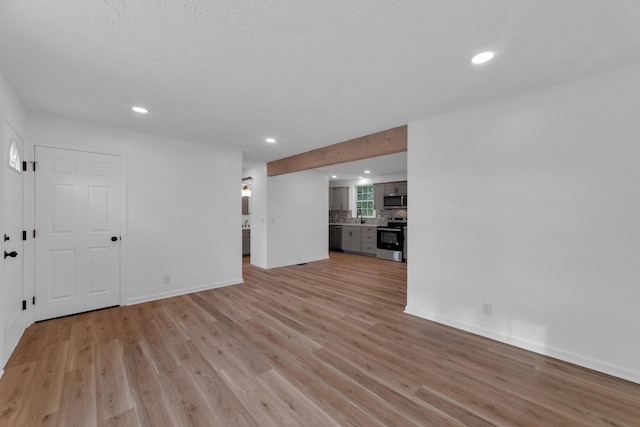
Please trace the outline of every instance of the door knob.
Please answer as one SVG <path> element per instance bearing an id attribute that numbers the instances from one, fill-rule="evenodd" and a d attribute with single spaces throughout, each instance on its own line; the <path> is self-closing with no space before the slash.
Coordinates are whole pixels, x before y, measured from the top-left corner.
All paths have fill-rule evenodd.
<path id="1" fill-rule="evenodd" d="M 11 257 L 13 258 L 17 256 L 19 254 L 15 251 L 10 252 L 4 251 L 4 258 Z"/>
<path id="2" fill-rule="evenodd" d="M 114 236 L 112 236 L 111 239 L 112 242 L 114 242 L 118 240 L 118 237 Z"/>

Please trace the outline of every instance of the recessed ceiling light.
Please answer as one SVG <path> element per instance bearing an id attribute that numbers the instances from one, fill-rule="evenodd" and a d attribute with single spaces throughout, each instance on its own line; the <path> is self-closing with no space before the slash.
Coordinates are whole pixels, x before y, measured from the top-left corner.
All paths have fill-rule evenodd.
<path id="1" fill-rule="evenodd" d="M 275 143 L 276 141 L 276 139 L 272 138 L 266 138 L 265 142 L 266 141 L 268 143 Z"/>
<path id="2" fill-rule="evenodd" d="M 148 113 L 148 110 L 146 108 L 138 106 L 131 107 L 133 111 L 139 113 L 144 114 Z"/>
<path id="3" fill-rule="evenodd" d="M 361 176 L 359 176 L 358 179 L 363 179 L 363 177 Z"/>
<path id="4" fill-rule="evenodd" d="M 332 176 L 330 177 L 334 179 L 338 177 L 336 175 L 332 175 Z"/>
<path id="5" fill-rule="evenodd" d="M 369 170 L 365 170 L 364 173 L 366 174 L 370 174 L 370 171 Z"/>
<path id="6" fill-rule="evenodd" d="M 471 62 L 475 64 L 482 64 L 487 62 L 491 60 L 494 56 L 494 52 L 490 51 L 487 51 L 476 54 L 471 60 Z"/>

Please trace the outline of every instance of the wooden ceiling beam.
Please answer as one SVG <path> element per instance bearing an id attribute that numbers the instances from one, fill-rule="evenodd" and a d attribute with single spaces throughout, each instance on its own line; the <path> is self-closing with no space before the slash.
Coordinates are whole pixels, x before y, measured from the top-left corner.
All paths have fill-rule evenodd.
<path id="1" fill-rule="evenodd" d="M 359 160 L 403 152 L 407 152 L 407 125 L 399 127 L 346 141 L 267 163 L 267 176 L 274 176 Z"/>

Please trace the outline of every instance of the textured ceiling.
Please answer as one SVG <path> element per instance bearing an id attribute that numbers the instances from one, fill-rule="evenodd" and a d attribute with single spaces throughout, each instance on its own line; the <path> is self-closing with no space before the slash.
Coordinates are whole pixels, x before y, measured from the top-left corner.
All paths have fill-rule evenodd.
<path id="1" fill-rule="evenodd" d="M 386 175 L 402 174 L 407 172 L 407 152 L 393 154 L 356 161 L 318 168 L 314 169 L 325 176 L 331 181 L 357 180 L 361 177 L 368 180 L 380 182 Z M 363 172 L 368 169 L 369 175 Z M 336 175 L 336 179 L 330 178 Z"/>
<path id="2" fill-rule="evenodd" d="M 219 1 L 205 0 L 92 0 L 0 0 L 0 68 L 29 111 L 48 113 L 120 127 L 243 149 L 247 163 L 273 160 L 494 99 L 516 95 L 640 60 L 640 1 L 631 0 L 515 0 L 467 1 L 435 0 L 395 1 L 367 0 L 352 1 L 250 0 Z M 470 55 L 485 49 L 496 50 L 495 60 L 480 67 L 469 64 Z M 151 112 L 145 117 L 130 112 L 132 105 L 145 105 Z M 272 135 L 279 143 L 267 146 L 263 140 Z"/>

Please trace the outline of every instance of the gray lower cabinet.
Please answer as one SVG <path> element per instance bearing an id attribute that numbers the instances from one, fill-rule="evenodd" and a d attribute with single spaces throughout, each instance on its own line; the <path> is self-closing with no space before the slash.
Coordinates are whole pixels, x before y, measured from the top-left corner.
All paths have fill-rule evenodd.
<path id="1" fill-rule="evenodd" d="M 244 229 L 242 231 L 242 252 L 243 256 L 246 255 L 250 255 L 250 230 Z"/>
<path id="2" fill-rule="evenodd" d="M 377 231 L 376 227 L 362 227 L 361 236 L 361 252 L 368 255 L 376 255 L 377 251 Z"/>
<path id="3" fill-rule="evenodd" d="M 355 226 L 342 226 L 342 250 L 350 252 L 361 252 L 361 235 L 362 237 L 361 227 Z"/>
<path id="4" fill-rule="evenodd" d="M 342 250 L 348 252 L 356 253 L 366 255 L 375 256 L 377 251 L 377 228 L 375 227 L 342 225 L 342 231 L 341 235 L 342 245 Z"/>

